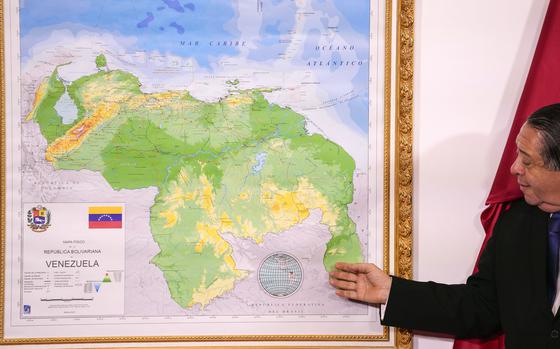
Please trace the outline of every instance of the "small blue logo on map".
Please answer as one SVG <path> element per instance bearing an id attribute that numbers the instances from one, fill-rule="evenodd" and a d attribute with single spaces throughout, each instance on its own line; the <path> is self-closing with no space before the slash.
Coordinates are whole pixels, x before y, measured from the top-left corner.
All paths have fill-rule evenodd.
<path id="1" fill-rule="evenodd" d="M 31 306 L 29 305 L 24 305 L 23 308 L 23 314 L 31 314 Z"/>

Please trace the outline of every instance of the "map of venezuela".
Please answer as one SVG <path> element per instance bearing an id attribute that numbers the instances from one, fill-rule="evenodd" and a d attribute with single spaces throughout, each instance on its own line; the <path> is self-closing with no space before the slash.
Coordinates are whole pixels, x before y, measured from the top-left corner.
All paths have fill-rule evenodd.
<path id="1" fill-rule="evenodd" d="M 150 261 L 163 273 L 173 300 L 185 309 L 198 304 L 203 308 L 214 299 L 230 291 L 252 271 L 237 269 L 232 247 L 220 234 L 225 233 L 261 244 L 266 234 L 280 234 L 307 219 L 313 209 L 321 212 L 321 223 L 327 226 L 331 235 L 323 260 L 325 270 L 330 270 L 338 260 L 353 262 L 363 260 L 355 224 L 348 214 L 348 205 L 353 201 L 355 161 L 342 147 L 319 134 L 309 134 L 304 116 L 288 108 L 271 103 L 265 97 L 266 89 L 237 90 L 236 81 L 230 81 L 230 92 L 214 103 L 195 99 L 188 91 L 142 92 L 139 78 L 125 71 L 107 69 L 105 58 L 101 55 L 95 60 L 99 71 L 68 83 L 59 77 L 57 67 L 36 89 L 33 107 L 25 120 L 36 122 L 48 144 L 45 157 L 57 170 L 89 170 L 99 172 L 114 190 L 155 187 L 158 191 L 150 211 L 150 230 L 161 251 Z M 55 107 L 62 98 L 68 98 L 77 110 L 77 117 L 69 122 L 60 115 Z"/>

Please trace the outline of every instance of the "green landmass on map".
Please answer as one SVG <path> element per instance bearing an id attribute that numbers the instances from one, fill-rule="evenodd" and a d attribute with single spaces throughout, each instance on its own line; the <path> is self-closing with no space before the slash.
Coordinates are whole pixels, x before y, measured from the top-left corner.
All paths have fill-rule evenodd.
<path id="1" fill-rule="evenodd" d="M 151 260 L 163 273 L 172 297 L 181 307 L 206 306 L 215 298 L 233 289 L 236 283 L 248 275 L 248 271 L 237 269 L 231 246 L 220 235 L 225 232 L 261 243 L 267 234 L 281 233 L 304 221 L 312 210 L 321 210 L 321 223 L 327 225 L 332 237 L 327 245 L 324 260 L 325 269 L 330 270 L 337 261 L 360 262 L 362 254 L 354 223 L 348 215 L 348 206 L 353 200 L 353 174 L 356 163 L 343 148 L 320 135 L 307 133 L 304 117 L 288 108 L 269 103 L 258 89 L 231 92 L 217 102 L 205 102 L 192 97 L 187 91 L 172 91 L 157 93 L 142 93 L 138 78 L 122 70 L 103 70 L 80 78 L 65 86 L 55 69 L 37 89 L 33 108 L 26 119 L 36 121 L 48 144 L 45 157 L 57 169 L 99 171 L 114 190 L 157 187 L 158 193 L 150 212 L 151 233 L 161 251 Z M 77 107 L 78 117 L 70 124 L 65 124 L 55 108 L 56 103 L 66 92 Z M 98 67 L 107 63 L 100 57 L 96 61 Z"/>

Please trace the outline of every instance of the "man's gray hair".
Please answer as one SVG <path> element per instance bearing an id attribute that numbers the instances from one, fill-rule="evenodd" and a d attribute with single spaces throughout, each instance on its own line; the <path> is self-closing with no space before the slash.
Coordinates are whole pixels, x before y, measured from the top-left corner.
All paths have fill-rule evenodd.
<path id="1" fill-rule="evenodd" d="M 527 120 L 527 124 L 539 132 L 542 142 L 542 147 L 540 154 L 544 161 L 544 164 L 547 169 L 556 171 L 560 171 L 560 103 L 556 103 L 542 108 L 534 112 Z"/>

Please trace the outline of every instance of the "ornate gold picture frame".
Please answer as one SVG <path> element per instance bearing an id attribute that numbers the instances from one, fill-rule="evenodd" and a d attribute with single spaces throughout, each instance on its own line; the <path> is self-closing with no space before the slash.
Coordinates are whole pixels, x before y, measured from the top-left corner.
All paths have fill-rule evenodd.
<path id="1" fill-rule="evenodd" d="M 173 0 L 122 2 L 109 9 L 110 1 L 48 2 L 34 9 L 32 0 L 3 0 L 0 4 L 1 54 L 0 79 L 2 218 L 0 273 L 0 346 L 100 344 L 130 348 L 140 343 L 153 347 L 301 347 L 412 348 L 411 332 L 380 326 L 377 307 L 337 299 L 327 286 L 327 270 L 338 260 L 354 260 L 352 238 L 359 242 L 358 256 L 382 266 L 389 274 L 412 278 L 412 175 L 414 0 L 372 0 L 368 4 L 340 1 L 282 1 L 240 0 L 222 9 L 220 0 L 206 2 Z M 343 125 L 364 122 L 343 118 L 339 128 L 319 120 L 324 115 L 335 119 L 347 110 L 361 110 L 352 102 L 366 98 L 366 161 L 363 217 L 349 206 L 362 204 L 355 198 L 336 207 L 333 202 L 348 188 L 341 186 L 348 141 Z M 201 115 L 211 143 L 213 135 L 227 135 L 219 153 L 207 146 L 187 155 L 183 144 L 159 141 L 183 126 L 184 142 L 200 135 L 177 118 Z M 245 123 L 217 127 L 221 119 L 251 117 L 266 109 L 265 120 L 254 133 L 272 126 L 270 134 L 238 142 L 251 155 L 243 166 L 229 153 Z M 192 257 L 168 256 L 169 248 L 182 244 L 162 234 L 195 216 L 194 211 L 205 216 L 197 225 Z M 153 166 L 130 185 L 131 173 L 118 174 L 121 164 L 136 155 L 128 144 L 148 134 L 153 148 L 142 148 L 143 166 Z M 130 301 L 131 289 L 138 290 L 151 279 L 138 276 L 131 287 L 129 275 L 143 270 L 138 261 L 162 275 L 164 296 L 147 294 Z M 241 183 L 234 175 L 246 171 L 245 183 L 259 176 L 259 204 L 251 207 L 249 184 L 233 196 L 217 189 Z M 98 157 L 82 157 L 93 138 L 114 144 Z M 350 149 L 353 197 L 358 197 L 359 161 Z M 223 263 L 184 274 L 210 246 L 206 263 Z M 296 138 L 316 142 L 299 158 L 292 154 Z M 115 25 L 119 13 L 133 18 L 135 34 Z M 156 173 L 169 151 L 182 154 L 169 163 L 163 180 Z M 311 232 L 310 240 L 269 240 L 287 234 Z M 126 114 L 131 125 L 115 124 L 126 113 L 147 113 L 146 124 Z M 285 177 L 262 173 L 275 159 L 279 159 L 275 171 L 286 171 Z M 144 184 L 151 175 L 167 182 L 156 190 Z M 162 250 L 143 259 L 135 259 L 150 244 Z M 130 243 L 137 226 L 150 233 Z M 346 221 L 357 237 L 336 230 Z M 330 178 L 332 189 L 307 178 Z M 70 177 L 43 177 L 42 165 L 50 175 L 63 171 Z M 87 13 L 108 15 L 96 24 Z M 207 152 L 194 166 L 187 158 Z M 283 177 L 288 183 L 297 172 L 296 185 L 279 184 Z M 227 201 L 245 209 L 219 208 Z M 361 46 L 366 22 L 369 45 Z M 43 14 L 49 11 L 60 14 L 55 20 Z M 260 31 L 250 27 L 255 20 L 261 21 Z M 276 20 L 292 14 L 293 23 Z M 320 175 L 303 166 L 312 162 Z M 247 279 L 254 283 L 234 292 Z M 324 149 L 323 158 L 313 155 L 316 149 Z M 103 138 L 104 132 L 114 132 L 114 139 Z M 192 289 L 184 291 L 185 274 Z M 181 195 L 181 205 L 169 203 Z M 323 259 L 316 269 L 315 254 Z M 162 43 L 151 40 L 162 33 Z M 151 312 L 142 313 L 142 301 Z M 367 80 L 365 90 L 355 87 Z M 154 151 L 162 158 L 152 162 Z M 76 114 L 66 121 L 63 113 Z M 94 90 L 92 84 L 108 83 Z M 107 161 L 98 169 L 95 161 Z M 281 218 L 272 214 L 283 209 Z M 260 221 L 267 230 L 259 231 Z"/>

